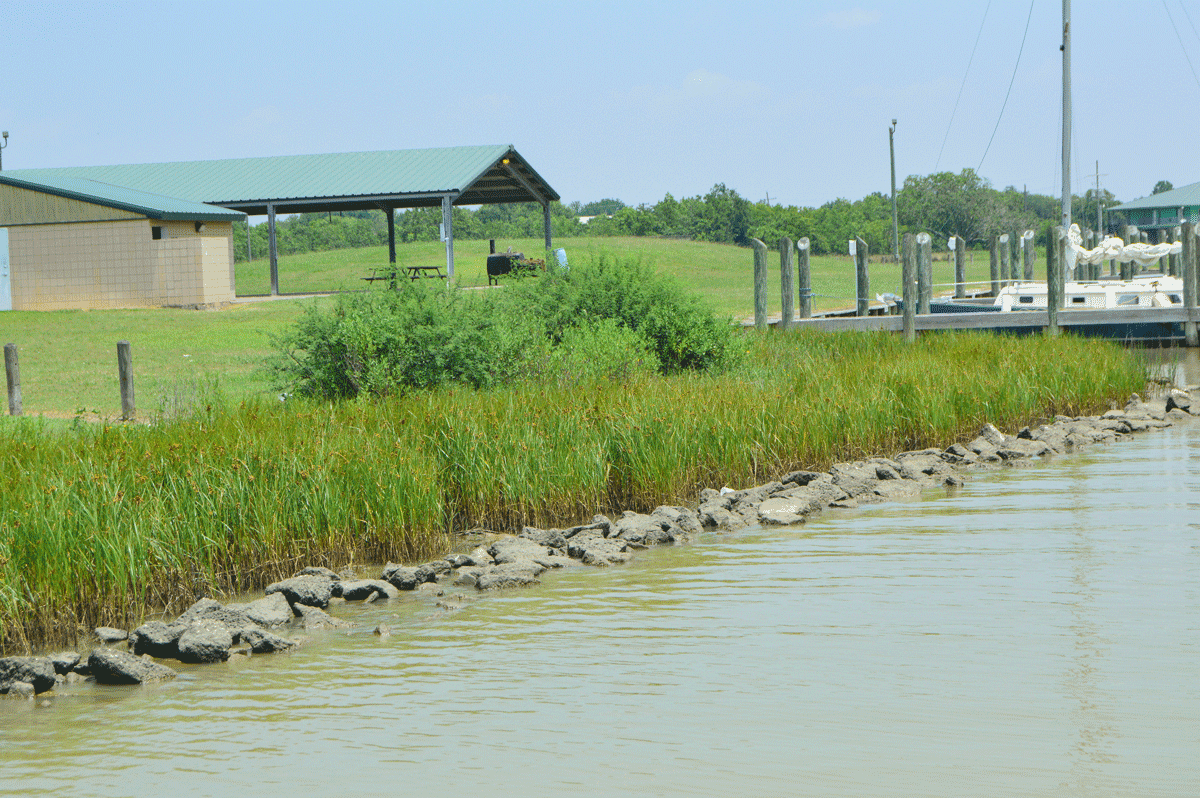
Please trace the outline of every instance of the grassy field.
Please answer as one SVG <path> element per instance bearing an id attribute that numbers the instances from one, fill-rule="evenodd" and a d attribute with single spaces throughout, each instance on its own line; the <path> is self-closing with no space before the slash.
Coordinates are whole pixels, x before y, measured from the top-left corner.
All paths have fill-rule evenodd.
<path id="1" fill-rule="evenodd" d="M 1112 344 L 1077 339 L 956 334 L 928 336 L 907 347 L 898 336 L 804 333 L 792 335 L 746 335 L 746 358 L 735 371 L 564 385 L 529 382 L 485 392 L 453 387 L 371 402 L 253 401 L 208 409 L 153 425 L 84 424 L 61 432 L 36 419 L 0 419 L 0 653 L 66 642 L 98 624 L 129 626 L 156 608 L 188 604 L 199 594 L 215 595 L 257 588 L 306 564 L 340 567 L 351 562 L 413 561 L 445 551 L 456 531 L 479 525 L 499 529 L 576 523 L 598 513 L 649 509 L 660 503 L 694 503 L 699 488 L 757 484 L 794 469 L 826 468 L 832 461 L 950 443 L 975 434 L 985 420 L 1010 430 L 1042 418 L 1107 409 L 1109 399 L 1142 389 L 1146 374 L 1138 356 Z"/>
<path id="2" fill-rule="evenodd" d="M 124 339 L 132 342 L 138 409 L 143 417 L 187 401 L 200 386 L 215 380 L 230 399 L 271 395 L 272 387 L 260 365 L 273 350 L 270 339 L 298 318 L 304 305 L 323 300 L 309 298 L 238 304 L 220 311 L 161 309 L 0 313 L 0 340 L 19 345 L 24 405 L 28 413 L 69 419 L 82 410 L 90 416 L 115 417 L 121 412 L 116 371 L 116 342 Z M 687 289 L 705 297 L 720 314 L 740 318 L 753 315 L 752 252 L 746 248 L 701 242 L 646 238 L 583 238 L 556 241 L 575 259 L 599 249 L 644 258 L 662 272 L 676 277 Z M 386 247 L 298 255 L 280 259 L 280 288 L 284 294 L 365 289 L 361 278 L 387 262 Z M 812 270 L 817 309 L 853 306 L 854 274 L 849 257 L 813 257 Z M 456 275 L 460 286 L 486 286 L 487 241 L 462 241 L 456 245 Z M 236 275 L 238 296 L 268 293 L 269 283 L 266 261 L 238 264 Z M 430 265 L 444 262 L 444 246 L 438 243 L 414 243 L 398 247 L 399 264 Z M 872 292 L 897 291 L 899 274 L 896 264 L 872 264 Z M 541 254 L 543 242 L 534 239 L 498 241 L 498 248 Z M 987 255 L 976 252 L 967 279 L 977 280 L 987 275 Z M 934 262 L 934 283 L 945 283 L 953 279 L 947 262 Z M 771 310 L 778 314 L 779 280 L 772 279 Z M 381 282 L 370 290 L 386 290 Z"/>
<path id="3" fill-rule="evenodd" d="M 600 249 L 622 256 L 639 256 L 706 298 L 719 313 L 739 318 L 753 315 L 753 254 L 749 248 L 685 240 L 634 237 L 557 239 L 553 246 L 565 248 L 569 259 Z M 291 256 L 279 259 L 280 292 L 291 293 L 362 289 L 366 284 L 361 278 L 387 265 L 388 257 L 386 246 Z M 824 310 L 854 306 L 855 297 L 854 265 L 848 256 L 813 256 L 811 263 L 815 309 Z M 487 286 L 486 265 L 488 241 L 456 241 L 455 254 L 456 279 L 461 286 Z M 265 260 L 237 264 L 236 283 L 239 297 L 269 293 L 269 268 Z M 445 265 L 444 244 L 428 242 L 398 245 L 397 265 Z M 893 263 L 871 265 L 872 293 L 900 293 L 900 266 Z M 498 240 L 497 249 L 510 247 L 531 257 L 542 257 L 544 242 L 540 239 Z M 988 280 L 988 253 L 978 252 L 968 258 L 968 281 Z M 945 261 L 934 261 L 934 284 L 953 283 L 953 267 Z M 776 277 L 768 281 L 771 289 L 769 309 L 777 315 L 780 311 L 780 280 Z M 778 253 L 771 259 L 777 274 Z"/>

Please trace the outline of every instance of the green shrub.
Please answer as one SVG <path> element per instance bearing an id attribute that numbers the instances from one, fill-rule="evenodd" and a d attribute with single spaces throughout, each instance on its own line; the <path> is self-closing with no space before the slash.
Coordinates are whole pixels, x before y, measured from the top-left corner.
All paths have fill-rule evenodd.
<path id="1" fill-rule="evenodd" d="M 541 349 L 540 329 L 534 324 L 514 314 L 493 313 L 488 299 L 409 281 L 394 291 L 342 294 L 331 312 L 309 308 L 293 330 L 275 342 L 281 354 L 270 363 L 278 384 L 299 394 L 335 398 L 387 394 L 408 389 L 430 388 L 445 383 L 462 383 L 479 388 L 510 382 Z"/>
<path id="2" fill-rule="evenodd" d="M 657 355 L 643 336 L 610 318 L 590 320 L 563 331 L 559 344 L 547 353 L 540 375 L 543 379 L 561 384 L 570 384 L 600 379 L 622 382 L 636 376 L 650 375 L 659 371 L 660 365 Z"/>
<path id="3" fill-rule="evenodd" d="M 729 320 L 717 318 L 708 307 L 642 261 L 616 258 L 603 254 L 584 259 L 568 272 L 552 272 L 487 292 L 448 290 L 439 285 L 405 281 L 398 289 L 341 295 L 330 312 L 311 307 L 292 331 L 275 341 L 281 353 L 270 363 L 278 386 L 300 394 L 332 398 L 381 395 L 454 383 L 483 389 L 524 379 L 574 380 L 599 376 L 614 379 L 645 372 L 707 371 L 728 365 L 736 349 Z"/>
<path id="4" fill-rule="evenodd" d="M 656 273 L 653 266 L 639 259 L 619 258 L 602 252 L 583 260 L 565 273 L 551 273 L 535 282 L 527 282 L 514 287 L 511 298 L 523 306 L 537 309 L 538 316 L 543 320 L 548 338 L 555 343 L 561 341 L 565 332 L 596 318 L 611 319 L 641 335 L 652 346 L 664 375 L 686 371 L 706 371 L 727 366 L 736 349 L 733 345 L 734 332 L 728 319 L 719 318 L 699 297 L 687 293 L 669 277 Z"/>

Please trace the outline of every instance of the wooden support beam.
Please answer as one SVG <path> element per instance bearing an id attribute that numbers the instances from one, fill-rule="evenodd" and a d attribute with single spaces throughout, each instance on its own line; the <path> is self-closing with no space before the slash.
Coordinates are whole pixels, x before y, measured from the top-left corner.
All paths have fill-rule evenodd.
<path id="1" fill-rule="evenodd" d="M 269 203 L 267 206 L 270 284 L 270 292 L 272 296 L 279 296 L 278 262 L 276 230 L 276 221 L 275 206 Z"/>

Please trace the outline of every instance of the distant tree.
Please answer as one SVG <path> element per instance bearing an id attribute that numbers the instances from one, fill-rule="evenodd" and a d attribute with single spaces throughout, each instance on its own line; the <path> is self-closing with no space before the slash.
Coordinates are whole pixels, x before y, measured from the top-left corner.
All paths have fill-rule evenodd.
<path id="1" fill-rule="evenodd" d="M 1173 185 L 1170 181 L 1164 180 L 1160 180 L 1153 186 L 1152 194 L 1155 195 L 1173 190 Z"/>
<path id="2" fill-rule="evenodd" d="M 627 207 L 620 199 L 607 198 L 597 201 L 590 202 L 581 206 L 578 202 L 570 204 L 577 216 L 592 216 L 611 215 L 623 208 Z"/>

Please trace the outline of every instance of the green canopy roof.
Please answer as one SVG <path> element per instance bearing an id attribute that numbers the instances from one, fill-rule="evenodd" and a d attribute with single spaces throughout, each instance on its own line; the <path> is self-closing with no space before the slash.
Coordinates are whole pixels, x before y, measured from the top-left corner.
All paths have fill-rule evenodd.
<path id="1" fill-rule="evenodd" d="M 84 179 L 157 195 L 230 208 L 253 214 L 264 214 L 271 203 L 279 213 L 369 208 L 435 206 L 448 194 L 455 204 L 466 205 L 512 202 L 550 202 L 560 197 L 524 160 L 510 144 L 422 149 L 124 165 L 14 170 L 3 175 L 35 181 Z"/>
<path id="2" fill-rule="evenodd" d="M 84 178 L 62 175 L 30 176 L 9 172 L 0 172 L 0 183 L 140 214 L 158 220 L 234 221 L 245 217 L 242 212 L 211 205 L 146 192 Z"/>
<path id="3" fill-rule="evenodd" d="M 1173 209 L 1200 206 L 1200 182 L 1185 186 L 1139 199 L 1113 207 L 1107 210 L 1121 211 L 1166 208 Z"/>

